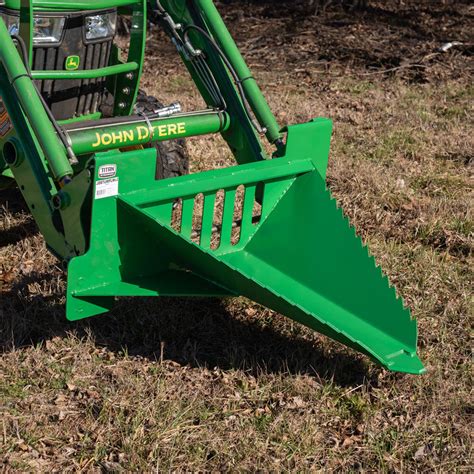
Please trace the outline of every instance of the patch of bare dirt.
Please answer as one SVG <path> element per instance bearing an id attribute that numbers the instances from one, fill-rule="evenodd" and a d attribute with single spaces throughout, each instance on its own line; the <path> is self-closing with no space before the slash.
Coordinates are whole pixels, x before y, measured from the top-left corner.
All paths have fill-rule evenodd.
<path id="1" fill-rule="evenodd" d="M 250 61 L 259 66 L 266 66 L 276 74 L 287 73 L 311 76 L 314 81 L 318 81 L 318 74 L 334 70 L 338 73 L 349 71 L 367 76 L 397 76 L 409 81 L 420 83 L 469 76 L 473 73 L 474 29 L 474 9 L 469 1 L 393 1 L 370 1 L 360 8 L 344 9 L 339 2 L 299 1 L 295 2 L 235 1 L 228 6 L 222 8 L 227 21 L 235 30 L 237 39 Z"/>

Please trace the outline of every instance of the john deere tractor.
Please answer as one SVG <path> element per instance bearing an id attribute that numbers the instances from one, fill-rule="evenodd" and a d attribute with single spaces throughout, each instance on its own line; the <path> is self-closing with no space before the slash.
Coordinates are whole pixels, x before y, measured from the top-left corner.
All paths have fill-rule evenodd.
<path id="1" fill-rule="evenodd" d="M 416 354 L 417 325 L 334 201 L 325 183 L 332 128 L 331 120 L 321 118 L 283 128 L 279 126 L 212 0 L 81 0 L 0 0 L 0 184 L 18 186 L 47 246 L 67 270 L 67 318 L 73 321 L 109 312 L 117 297 L 177 296 L 220 297 L 245 296 L 365 354 L 390 370 L 419 374 L 425 370 Z M 139 91 L 149 19 L 167 33 L 207 105 L 203 110 L 183 111 L 178 103 L 163 104 Z M 221 133 L 236 160 L 234 167 L 189 174 L 184 137 Z M 131 21 L 129 43 L 122 52 L 116 41 L 117 17 Z"/>

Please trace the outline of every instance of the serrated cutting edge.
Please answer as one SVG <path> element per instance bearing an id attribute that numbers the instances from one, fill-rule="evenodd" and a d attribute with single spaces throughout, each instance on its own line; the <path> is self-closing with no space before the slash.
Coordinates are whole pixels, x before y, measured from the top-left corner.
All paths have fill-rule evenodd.
<path id="1" fill-rule="evenodd" d="M 351 220 L 345 213 L 343 208 L 332 194 L 331 190 L 326 186 L 325 190 L 328 195 L 330 199 L 335 205 L 335 206 L 341 213 L 345 222 L 346 222 L 348 226 L 353 232 L 355 237 L 360 240 L 361 247 L 366 250 L 369 259 L 373 260 L 376 269 L 380 272 L 380 276 L 387 281 L 389 288 L 393 289 L 397 300 L 399 299 L 402 300 L 403 304 L 406 309 L 410 309 L 406 306 L 402 297 L 398 294 L 398 290 L 391 282 L 389 277 L 383 270 L 381 266 L 377 261 L 376 257 L 372 253 L 367 243 L 365 242 L 357 231 L 356 227 L 352 224 Z"/>
<path id="2" fill-rule="evenodd" d="M 292 180 L 275 202 L 267 204 L 271 210 L 261 222 L 255 226 L 245 242 L 223 252 L 202 247 L 174 229 L 169 222 L 159 217 L 162 213 L 141 209 L 128 202 L 136 211 L 145 214 L 164 229 L 158 233 L 175 253 L 179 264 L 232 293 L 245 296 L 366 354 L 391 370 L 420 374 L 424 369 L 416 354 L 416 323 L 367 246 L 357 233 L 355 228 L 317 174 L 308 174 Z M 292 210 L 305 195 L 312 200 L 310 206 L 300 205 L 304 216 L 291 222 Z"/>

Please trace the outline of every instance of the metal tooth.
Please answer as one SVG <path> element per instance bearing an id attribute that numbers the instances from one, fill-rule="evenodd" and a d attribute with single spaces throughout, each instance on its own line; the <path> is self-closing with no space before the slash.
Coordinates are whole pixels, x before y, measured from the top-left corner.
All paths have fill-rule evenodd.
<path id="1" fill-rule="evenodd" d="M 336 207 L 341 213 L 344 219 L 347 223 L 349 227 L 354 233 L 354 234 L 360 241 L 362 248 L 366 250 L 367 255 L 374 265 L 375 268 L 380 277 L 383 279 L 395 297 L 396 300 L 400 302 L 405 310 L 409 311 L 409 308 L 406 304 L 404 299 L 398 294 L 398 290 L 391 282 L 389 277 L 385 273 L 381 265 L 379 265 L 375 257 L 371 252 L 369 246 L 363 241 L 358 233 L 356 228 L 352 224 L 350 220 L 344 212 L 343 208 L 339 204 L 337 200 L 332 195 L 329 189 L 326 187 L 326 191 L 330 196 L 331 201 L 333 201 Z M 413 320 L 417 319 L 410 315 L 411 319 Z"/>

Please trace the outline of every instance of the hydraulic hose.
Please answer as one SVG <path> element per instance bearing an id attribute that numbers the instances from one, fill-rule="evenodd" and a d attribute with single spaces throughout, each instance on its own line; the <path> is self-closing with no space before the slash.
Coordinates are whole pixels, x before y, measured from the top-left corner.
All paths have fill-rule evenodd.
<path id="1" fill-rule="evenodd" d="M 205 23 L 207 28 L 230 62 L 233 66 L 240 80 L 249 104 L 257 119 L 260 125 L 266 129 L 266 136 L 270 143 L 275 144 L 279 149 L 282 145 L 282 135 L 278 124 L 256 81 L 253 77 L 241 53 L 224 22 L 220 14 L 212 0 L 192 0 L 196 6 Z"/>
<path id="2" fill-rule="evenodd" d="M 189 31 L 194 30 L 200 33 L 208 42 L 220 57 L 229 71 L 233 78 L 246 113 L 250 121 L 259 134 L 265 134 L 266 130 L 253 118 L 251 109 L 248 103 L 245 92 L 242 86 L 242 82 L 239 78 L 233 66 L 217 43 L 214 40 L 204 29 L 196 25 L 188 25 L 183 32 L 183 37 L 185 44 L 194 49 L 189 37 Z"/>
<path id="3" fill-rule="evenodd" d="M 248 119 L 259 134 L 265 134 L 271 143 L 275 144 L 279 148 L 283 146 L 282 140 L 278 125 L 269 107 L 249 71 L 244 61 L 218 13 L 215 9 L 211 11 L 201 2 L 197 2 L 204 13 L 208 16 L 214 12 L 213 20 L 217 24 L 212 24 L 215 30 L 221 32 L 225 29 L 227 44 L 228 50 L 233 45 L 231 51 L 239 53 L 233 56 L 240 68 L 240 73 L 236 68 L 229 56 L 214 38 L 204 29 L 196 25 L 188 25 L 183 29 L 182 25 L 176 24 L 159 0 L 154 0 L 155 14 L 162 19 L 167 26 L 174 41 L 180 43 L 184 49 L 191 57 L 191 61 L 195 58 L 199 58 L 199 53 L 193 46 L 189 36 L 190 30 L 194 30 L 204 37 L 221 59 L 231 75 L 233 79 Z M 183 30 L 182 37 L 178 34 L 178 30 Z M 249 85 L 243 84 L 248 81 Z"/>

